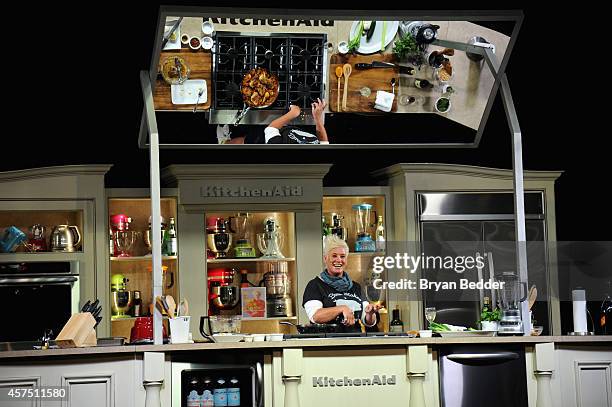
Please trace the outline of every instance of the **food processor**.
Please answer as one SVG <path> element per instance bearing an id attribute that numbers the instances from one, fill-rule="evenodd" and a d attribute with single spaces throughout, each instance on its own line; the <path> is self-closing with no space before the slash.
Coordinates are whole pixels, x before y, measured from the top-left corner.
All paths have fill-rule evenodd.
<path id="1" fill-rule="evenodd" d="M 502 276 L 498 278 L 502 288 L 499 289 L 499 295 L 502 314 L 501 319 L 499 324 L 498 335 L 523 335 L 523 324 L 521 314 L 521 302 L 526 300 L 527 296 L 527 283 L 520 281 L 518 276 L 513 272 L 503 272 Z M 522 290 L 525 294 L 520 294 Z"/>
<path id="2" fill-rule="evenodd" d="M 281 252 L 280 248 L 283 243 L 283 236 L 280 232 L 280 226 L 277 224 L 277 220 L 273 217 L 267 217 L 264 221 L 264 233 L 258 233 L 257 236 L 259 249 L 263 254 L 261 258 L 276 259 L 285 257 Z"/>
<path id="3" fill-rule="evenodd" d="M 376 252 L 376 245 L 370 233 L 371 224 L 372 204 L 363 203 L 361 204 L 357 204 L 352 206 L 355 216 L 354 220 L 356 229 L 356 233 L 355 252 Z"/>
<path id="4" fill-rule="evenodd" d="M 249 231 L 251 216 L 249 213 L 241 212 L 230 218 L 230 227 L 231 225 L 231 220 L 234 219 L 235 230 L 232 231 L 236 234 L 236 241 L 234 249 L 234 257 L 239 258 L 252 258 L 256 257 L 255 247 L 251 246 Z"/>

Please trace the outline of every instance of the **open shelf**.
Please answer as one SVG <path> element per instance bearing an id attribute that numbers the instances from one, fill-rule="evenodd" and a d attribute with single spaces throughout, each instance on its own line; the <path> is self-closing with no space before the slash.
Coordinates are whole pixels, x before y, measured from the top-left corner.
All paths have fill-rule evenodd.
<path id="1" fill-rule="evenodd" d="M 125 262 L 142 261 L 147 260 L 152 261 L 152 256 L 133 256 L 131 257 L 110 257 L 110 260 L 113 261 Z M 176 256 L 162 256 L 162 260 L 176 260 L 179 258 Z"/>
<path id="2" fill-rule="evenodd" d="M 242 263 L 246 262 L 251 263 L 255 263 L 278 262 L 294 262 L 296 258 L 292 258 L 286 257 L 288 258 L 275 259 L 253 258 L 238 258 L 216 259 L 207 259 L 207 264 L 234 263 Z"/>
<path id="3" fill-rule="evenodd" d="M 42 261 L 40 262 L 49 261 L 76 261 L 83 260 L 84 256 L 83 252 L 21 252 L 17 253 L 0 253 L 0 261 L 5 262 L 23 262 Z"/>

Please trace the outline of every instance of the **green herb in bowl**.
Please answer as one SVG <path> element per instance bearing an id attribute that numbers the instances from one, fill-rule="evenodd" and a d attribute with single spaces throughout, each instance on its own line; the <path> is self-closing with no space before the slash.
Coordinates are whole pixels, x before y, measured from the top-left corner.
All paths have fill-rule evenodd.
<path id="1" fill-rule="evenodd" d="M 441 97 L 436 100 L 435 107 L 438 112 L 443 113 L 447 112 L 450 108 L 451 104 L 449 99 L 445 97 Z"/>

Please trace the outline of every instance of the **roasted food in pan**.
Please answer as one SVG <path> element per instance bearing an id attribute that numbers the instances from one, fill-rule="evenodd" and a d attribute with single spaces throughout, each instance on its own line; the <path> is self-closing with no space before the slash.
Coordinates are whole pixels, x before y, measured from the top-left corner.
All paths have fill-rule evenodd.
<path id="1" fill-rule="evenodd" d="M 265 107 L 271 105 L 276 99 L 278 95 L 279 82 L 277 76 L 268 72 L 265 68 L 260 68 L 258 67 L 250 70 L 243 78 L 241 85 L 241 91 L 244 102 L 251 107 Z"/>
<path id="2" fill-rule="evenodd" d="M 163 62 L 161 66 L 161 72 L 162 76 L 167 83 L 171 85 L 181 84 L 187 80 L 190 73 L 190 69 L 183 58 L 175 56 L 171 56 L 166 58 Z"/>

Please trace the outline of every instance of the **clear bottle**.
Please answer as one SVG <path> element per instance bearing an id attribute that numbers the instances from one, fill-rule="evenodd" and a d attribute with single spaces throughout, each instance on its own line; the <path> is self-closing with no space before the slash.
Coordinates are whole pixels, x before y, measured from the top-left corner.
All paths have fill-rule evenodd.
<path id="1" fill-rule="evenodd" d="M 190 381 L 188 387 L 188 393 L 186 399 L 186 407 L 200 407 L 200 400 L 201 398 L 199 393 L 200 385 L 199 381 L 196 377 L 192 377 Z"/>
<path id="2" fill-rule="evenodd" d="M 376 230 L 376 250 L 379 251 L 384 251 L 385 249 L 386 244 L 385 235 L 385 229 L 383 221 L 383 216 L 379 214 L 378 218 Z"/>
<path id="3" fill-rule="evenodd" d="M 600 330 L 602 335 L 612 335 L 612 299 L 611 295 L 612 289 L 610 280 L 608 283 L 608 291 L 603 301 L 600 308 Z"/>
<path id="4" fill-rule="evenodd" d="M 208 377 L 204 377 L 202 387 L 202 392 L 200 400 L 200 407 L 215 407 L 214 396 L 214 385 L 212 380 Z"/>
<path id="5" fill-rule="evenodd" d="M 110 238 L 109 243 L 109 252 L 111 257 L 113 257 L 115 254 L 115 250 L 113 234 L 112 228 L 110 231 L 109 229 L 109 234 Z"/>
<path id="6" fill-rule="evenodd" d="M 232 377 L 229 382 L 227 389 L 227 406 L 240 406 L 240 385 L 239 381 L 236 377 Z"/>
<path id="7" fill-rule="evenodd" d="M 169 227 L 167 231 L 168 235 L 168 239 L 166 243 L 167 248 L 166 251 L 168 256 L 177 256 L 177 236 L 175 224 L 175 218 L 170 216 L 170 222 Z"/>
<path id="8" fill-rule="evenodd" d="M 392 310 L 392 319 L 390 323 L 390 332 L 404 332 L 404 326 L 402 321 L 400 317 L 400 311 L 398 307 L 395 307 L 397 308 Z"/>
<path id="9" fill-rule="evenodd" d="M 216 407 L 223 406 L 221 407 L 227 406 L 227 384 L 225 378 L 219 377 L 216 381 L 213 392 L 214 398 L 214 406 Z"/>

